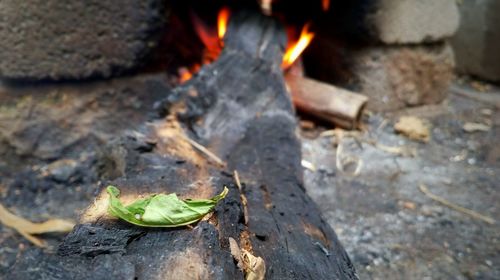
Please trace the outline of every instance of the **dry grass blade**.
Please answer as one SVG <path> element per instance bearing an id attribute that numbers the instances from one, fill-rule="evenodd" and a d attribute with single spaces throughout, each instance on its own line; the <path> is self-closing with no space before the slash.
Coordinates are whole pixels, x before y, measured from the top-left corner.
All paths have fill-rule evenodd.
<path id="1" fill-rule="evenodd" d="M 10 227 L 16 230 L 24 237 L 37 246 L 44 247 L 45 243 L 41 240 L 31 235 L 34 234 L 38 234 L 52 232 L 67 232 L 71 231 L 75 224 L 69 221 L 60 219 L 51 219 L 47 221 L 40 223 L 34 223 L 23 218 L 15 215 L 8 211 L 4 206 L 0 204 L 0 222 L 6 226 Z"/>
<path id="2" fill-rule="evenodd" d="M 404 146 L 387 146 L 382 144 L 376 143 L 373 146 L 385 152 L 390 153 L 396 155 L 408 157 L 415 157 L 417 154 L 417 150 Z"/>
<path id="3" fill-rule="evenodd" d="M 224 161 L 222 160 L 216 155 L 200 144 L 191 139 L 187 137 L 184 138 L 193 146 L 201 152 L 207 156 L 212 160 L 222 167 L 225 167 L 226 165 Z"/>
<path id="4" fill-rule="evenodd" d="M 495 224 L 495 220 L 493 218 L 486 216 L 474 211 L 455 204 L 449 201 L 430 192 L 426 186 L 424 185 L 420 185 L 419 187 L 421 191 L 422 192 L 431 199 L 436 201 L 452 209 L 462 213 L 468 215 L 473 218 L 481 220 L 489 224 Z"/>

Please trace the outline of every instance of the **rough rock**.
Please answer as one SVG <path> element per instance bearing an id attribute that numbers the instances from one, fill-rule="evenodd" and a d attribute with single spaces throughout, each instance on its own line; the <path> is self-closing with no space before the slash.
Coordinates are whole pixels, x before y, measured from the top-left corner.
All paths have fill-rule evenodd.
<path id="1" fill-rule="evenodd" d="M 445 99 L 448 93 L 448 87 L 453 77 L 454 59 L 452 49 L 446 44 L 431 46 L 399 47 L 390 47 L 370 48 L 361 52 L 357 58 L 358 80 L 362 88 L 362 92 L 370 97 L 368 108 L 377 111 L 394 110 L 399 108 L 438 103 Z"/>
<path id="2" fill-rule="evenodd" d="M 79 79 L 91 77 L 107 77 L 137 67 L 143 59 L 157 43 L 163 20 L 163 1 L 151 0 L 99 1 L 95 0 L 87 1 L 28 0 L 24 1 L 0 0 L 0 65 L 0 77 L 11 79 L 41 80 L 46 79 L 58 80 L 67 79 Z"/>
<path id="3" fill-rule="evenodd" d="M 461 15 L 461 24 L 457 33 L 451 40 L 452 45 L 457 56 L 457 70 L 460 72 L 473 75 L 483 79 L 494 81 L 500 81 L 500 51 L 500 28 L 500 2 L 496 0 L 477 0 L 475 1 L 463 1 L 459 7 Z"/>
<path id="4" fill-rule="evenodd" d="M 453 52 L 450 46 L 444 43 L 412 46 L 369 46 L 361 48 L 356 48 L 349 46 L 342 46 L 333 41 L 326 39 L 318 39 L 312 46 L 306 60 L 306 70 L 309 75 L 315 78 L 348 88 L 366 95 L 370 98 L 368 102 L 368 109 L 374 111 L 390 111 L 408 107 L 438 103 L 445 99 L 449 85 L 453 76 L 454 64 Z"/>

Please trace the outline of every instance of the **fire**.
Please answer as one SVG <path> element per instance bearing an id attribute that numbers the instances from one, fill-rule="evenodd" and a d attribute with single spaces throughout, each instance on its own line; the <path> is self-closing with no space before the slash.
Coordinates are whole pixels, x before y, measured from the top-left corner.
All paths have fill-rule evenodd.
<path id="1" fill-rule="evenodd" d="M 195 64 L 189 67 L 181 67 L 177 70 L 178 76 L 178 81 L 180 84 L 184 83 L 192 78 L 194 74 L 198 72 L 200 70 L 201 66 L 200 64 Z"/>
<path id="2" fill-rule="evenodd" d="M 222 43 L 222 41 L 227 30 L 227 26 L 230 14 L 229 8 L 225 7 L 221 9 L 218 14 L 217 24 L 218 30 L 218 37 L 221 41 L 221 45 Z"/>
<path id="3" fill-rule="evenodd" d="M 325 10 L 325 12 L 329 10 L 330 6 L 330 0 L 322 0 L 322 8 L 324 12 Z"/>
<path id="4" fill-rule="evenodd" d="M 230 11 L 227 7 L 223 7 L 219 12 L 217 18 L 217 31 L 215 28 L 211 27 L 204 22 L 195 14 L 191 14 L 191 19 L 197 34 L 202 42 L 205 46 L 202 61 L 203 64 L 208 64 L 215 60 L 219 55 L 223 46 L 223 39 L 226 32 L 228 23 L 230 16 Z M 179 82 L 183 83 L 192 78 L 193 74 L 199 71 L 201 65 L 197 64 L 190 67 L 182 67 L 178 70 L 179 78 Z"/>
<path id="5" fill-rule="evenodd" d="M 204 64 L 210 63 L 218 57 L 224 45 L 223 39 L 227 31 L 227 28 L 231 13 L 227 7 L 223 7 L 218 13 L 217 20 L 217 29 L 214 28 L 207 25 L 193 13 L 192 19 L 196 32 L 206 48 L 202 60 L 203 65 Z M 283 57 L 282 66 L 283 69 L 288 69 L 296 60 L 306 48 L 309 45 L 315 34 L 309 30 L 311 25 L 308 23 L 303 26 L 300 34 L 299 39 L 295 42 L 289 44 Z M 179 69 L 179 81 L 183 83 L 191 78 L 193 74 L 199 70 L 200 64 L 193 67 Z M 329 10 L 330 0 L 322 0 L 322 6 L 324 11 Z M 264 3 L 270 3 L 273 1 L 261 0 Z"/>
<path id="6" fill-rule="evenodd" d="M 272 13 L 272 0 L 259 0 L 259 2 L 262 13 L 268 16 L 270 16 Z"/>
<path id="7" fill-rule="evenodd" d="M 283 60 L 282 67 L 285 69 L 291 66 L 295 60 L 296 60 L 309 44 L 314 37 L 314 33 L 309 31 L 309 24 L 306 24 L 302 29 L 299 39 L 297 42 L 288 47 L 284 55 Z"/>
<path id="8" fill-rule="evenodd" d="M 182 83 L 183 83 L 191 79 L 193 75 L 186 67 L 182 67 L 178 69 L 179 77 L 179 82 Z"/>

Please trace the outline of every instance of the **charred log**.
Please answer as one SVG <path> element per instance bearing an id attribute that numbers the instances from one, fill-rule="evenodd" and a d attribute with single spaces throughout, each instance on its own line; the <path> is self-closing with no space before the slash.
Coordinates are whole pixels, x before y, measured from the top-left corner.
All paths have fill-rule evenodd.
<path id="1" fill-rule="evenodd" d="M 134 227 L 112 218 L 106 214 L 108 196 L 102 191 L 82 216 L 80 223 L 61 245 L 56 256 L 33 250 L 12 268 L 10 275 L 12 279 L 196 279 L 243 279 L 244 275 L 237 267 L 230 252 L 228 239 L 233 238 L 244 248 L 263 258 L 267 266 L 266 279 L 357 279 L 354 268 L 334 232 L 322 218 L 315 204 L 307 195 L 303 187 L 300 144 L 295 132 L 296 124 L 292 103 L 287 93 L 281 68 L 281 60 L 286 38 L 283 28 L 276 21 L 256 14 L 244 13 L 232 16 L 225 40 L 225 48 L 216 62 L 203 68 L 194 78 L 184 85 L 173 90 L 157 107 L 166 116 L 162 119 L 146 124 L 116 143 L 124 175 L 107 182 L 120 188 L 123 200 L 128 201 L 146 193 L 175 192 L 182 197 L 205 198 L 220 191 L 225 184 L 230 187 L 230 193 L 217 207 L 213 215 L 192 228 L 160 229 L 146 229 Z M 227 163 L 225 168 L 214 164 L 191 146 L 186 137 L 193 139 L 215 153 Z M 242 184 L 241 190 L 237 188 L 232 172 L 238 170 Z M 248 211 L 245 218 L 244 203 Z M 142 150 L 136 147 L 150 147 Z"/>

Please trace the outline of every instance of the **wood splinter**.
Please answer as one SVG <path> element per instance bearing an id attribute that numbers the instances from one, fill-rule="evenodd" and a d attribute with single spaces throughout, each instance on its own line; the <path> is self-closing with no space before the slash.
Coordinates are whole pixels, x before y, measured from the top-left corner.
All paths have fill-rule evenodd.
<path id="1" fill-rule="evenodd" d="M 368 99 L 366 96 L 359 94 L 308 78 L 291 74 L 287 74 L 285 78 L 287 84 L 294 104 L 299 110 L 325 120 L 345 129 L 354 129 L 358 127 L 359 121 Z"/>

